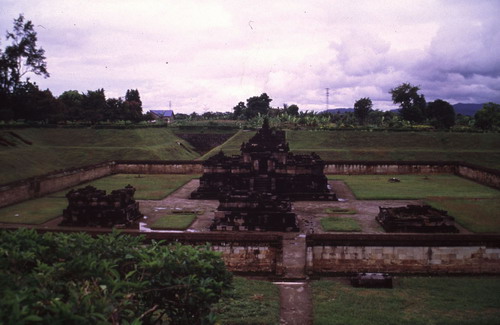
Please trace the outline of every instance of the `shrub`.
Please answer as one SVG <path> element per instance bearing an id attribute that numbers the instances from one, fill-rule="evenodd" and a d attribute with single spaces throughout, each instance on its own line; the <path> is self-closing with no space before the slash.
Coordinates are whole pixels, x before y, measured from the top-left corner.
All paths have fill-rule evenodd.
<path id="1" fill-rule="evenodd" d="M 102 235 L 95 238 L 83 233 L 74 234 L 48 233 L 41 235 L 32 230 L 23 229 L 16 231 L 1 231 L 0 237 L 0 323 L 11 324 L 25 324 L 35 322 L 42 324 L 101 324 L 105 323 L 122 324 L 151 324 L 161 321 L 167 324 L 189 324 L 214 323 L 214 318 L 210 311 L 211 305 L 218 301 L 224 290 L 230 287 L 232 278 L 219 255 L 206 247 L 196 247 L 177 245 L 166 246 L 162 241 L 144 245 L 142 237 L 123 236 L 116 232 L 109 235 Z"/>

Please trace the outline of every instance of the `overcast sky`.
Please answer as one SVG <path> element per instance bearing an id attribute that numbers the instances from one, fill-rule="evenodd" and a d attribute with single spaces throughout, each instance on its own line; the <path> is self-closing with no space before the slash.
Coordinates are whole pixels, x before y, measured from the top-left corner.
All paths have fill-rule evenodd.
<path id="1" fill-rule="evenodd" d="M 231 111 L 238 102 L 265 92 L 273 99 L 272 107 L 296 103 L 302 110 L 323 110 L 326 106 L 325 87 L 330 89 L 329 108 L 352 107 L 357 98 L 370 97 L 377 109 L 393 108 L 389 90 L 404 82 L 419 86 L 428 101 L 442 99 L 454 104 L 459 102 L 466 103 L 500 102 L 500 0 L 410 0 L 363 1 L 311 0 L 298 1 L 286 0 L 260 1 L 112 0 L 90 1 L 60 0 L 0 0 L 1 47 L 5 46 L 5 30 L 12 30 L 12 21 L 21 13 L 35 24 L 40 46 L 45 48 L 50 79 L 34 78 L 42 89 L 49 88 L 56 97 L 66 90 L 88 91 L 104 87 L 107 97 L 123 97 L 127 89 L 138 89 L 145 109 L 168 109 L 170 103 L 175 112 Z"/>

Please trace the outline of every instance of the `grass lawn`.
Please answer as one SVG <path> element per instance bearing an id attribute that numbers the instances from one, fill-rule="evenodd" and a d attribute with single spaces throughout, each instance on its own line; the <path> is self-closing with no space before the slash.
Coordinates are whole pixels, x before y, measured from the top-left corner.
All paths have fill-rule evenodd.
<path id="1" fill-rule="evenodd" d="M 333 325 L 337 324 L 368 325 L 400 325 L 407 324 L 411 325 L 428 324 L 454 325 L 463 324 L 500 324 L 500 277 L 419 277 L 397 278 L 394 283 L 394 289 L 373 289 L 355 288 L 339 280 L 325 280 L 315 281 L 311 283 L 313 295 L 314 317 L 314 325 Z"/>
<path id="2" fill-rule="evenodd" d="M 321 225 L 324 231 L 348 232 L 360 232 L 361 228 L 356 220 L 348 217 L 325 217 L 320 220 Z"/>
<path id="3" fill-rule="evenodd" d="M 328 179 L 342 180 L 348 185 L 358 199 L 372 200 L 381 199 L 423 199 L 429 197 L 477 198 L 500 198 L 500 191 L 454 175 L 448 174 L 442 174 L 438 175 L 354 175 L 350 176 L 338 175 L 328 175 Z M 393 177 L 397 178 L 402 182 L 396 183 L 388 182 L 388 179 Z"/>
<path id="4" fill-rule="evenodd" d="M 333 208 L 327 208 L 325 209 L 325 213 L 329 214 L 333 214 L 337 215 L 339 214 L 343 215 L 348 214 L 355 214 L 358 212 L 355 210 L 348 209 L 336 207 L 331 207 Z"/>
<path id="5" fill-rule="evenodd" d="M 160 200 L 167 196 L 185 184 L 192 179 L 201 176 L 194 174 L 189 174 L 185 175 L 179 174 L 143 174 L 139 175 L 135 174 L 118 174 L 91 181 L 73 188 L 79 188 L 91 185 L 99 189 L 103 189 L 109 194 L 113 190 L 123 188 L 129 184 L 137 188 L 133 198 L 140 200 Z M 65 190 L 57 193 L 53 196 L 64 197 L 69 190 Z"/>
<path id="6" fill-rule="evenodd" d="M 0 222 L 7 223 L 41 224 L 52 219 L 62 215 L 63 209 L 67 207 L 67 200 L 64 198 L 52 198 L 46 197 L 27 201 L 0 209 Z"/>
<path id="7" fill-rule="evenodd" d="M 130 174 L 118 174 L 89 182 L 73 188 L 81 188 L 87 185 L 91 185 L 104 190 L 109 194 L 113 190 L 122 188 L 129 184 L 133 185 L 136 188 L 135 199 L 146 200 L 158 200 L 167 196 L 192 179 L 199 176 L 194 174 L 186 175 L 141 175 L 140 179 L 136 175 Z M 65 196 L 69 189 L 49 195 L 44 198 L 22 202 L 18 204 L 0 209 L 0 222 L 15 223 L 40 224 L 56 217 L 62 215 L 62 211 L 67 205 L 67 200 Z"/>
<path id="8" fill-rule="evenodd" d="M 233 281 L 234 291 L 222 299 L 219 303 L 214 306 L 213 310 L 217 316 L 218 320 L 217 324 L 232 325 L 278 325 L 280 312 L 279 297 L 279 288 L 271 282 L 247 279 L 239 277 L 235 277 Z"/>
<path id="9" fill-rule="evenodd" d="M 186 160 L 197 159 L 199 155 L 190 144 L 176 136 L 173 129 L 169 128 L 112 129 L 97 129 L 79 128 L 75 129 L 55 128 L 25 128 L 11 130 L 21 137 L 33 144 L 29 145 L 9 134 L 9 130 L 0 130 L 0 136 L 16 145 L 7 147 L 0 146 L 0 184 L 34 176 L 42 175 L 60 169 L 83 166 L 113 160 Z M 185 144 L 181 147 L 178 142 Z"/>
<path id="10" fill-rule="evenodd" d="M 309 153 L 313 151 L 317 153 L 325 160 L 350 160 L 365 161 L 369 160 L 398 161 L 464 161 L 492 168 L 500 169 L 500 133 L 468 133 L 446 132 L 378 132 L 356 131 L 323 131 L 289 130 L 286 135 L 292 151 L 296 153 Z"/>
<path id="11" fill-rule="evenodd" d="M 426 200 L 426 202 L 436 208 L 448 211 L 448 214 L 454 217 L 457 222 L 469 230 L 474 232 L 483 233 L 500 233 L 500 217 L 499 213 L 500 209 L 500 201 L 498 198 L 490 199 L 465 199 L 443 198 L 430 198 Z"/>
<path id="12" fill-rule="evenodd" d="M 188 228 L 196 218 L 196 214 L 169 214 L 161 217 L 149 227 L 152 229 L 155 230 L 184 230 Z"/>

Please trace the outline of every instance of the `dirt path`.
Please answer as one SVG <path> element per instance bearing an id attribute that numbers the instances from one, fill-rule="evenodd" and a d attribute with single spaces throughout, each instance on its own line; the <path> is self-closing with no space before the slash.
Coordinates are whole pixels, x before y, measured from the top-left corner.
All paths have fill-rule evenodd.
<path id="1" fill-rule="evenodd" d="M 309 284 L 307 280 L 305 272 L 306 258 L 306 237 L 305 233 L 285 234 L 283 241 L 283 267 L 284 269 L 283 282 L 274 282 L 280 288 L 280 324 L 285 325 L 307 325 L 312 324 L 312 298 L 310 293 Z"/>

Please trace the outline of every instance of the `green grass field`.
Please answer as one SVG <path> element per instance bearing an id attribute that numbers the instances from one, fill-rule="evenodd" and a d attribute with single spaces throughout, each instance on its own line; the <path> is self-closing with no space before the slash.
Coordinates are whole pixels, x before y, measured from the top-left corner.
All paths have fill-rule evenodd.
<path id="1" fill-rule="evenodd" d="M 313 151 L 317 153 L 325 160 L 377 161 L 463 161 L 492 168 L 500 169 L 500 133 L 462 133 L 440 132 L 379 132 L 357 131 L 322 131 L 288 130 L 286 134 L 292 153 L 309 153 Z M 238 154 L 242 142 L 247 141 L 256 131 L 244 131 L 239 133 L 221 147 L 226 154 Z M 211 152 L 204 156 L 205 158 L 217 152 Z"/>
<path id="2" fill-rule="evenodd" d="M 357 199 L 369 200 L 388 199 L 423 199 L 429 197 L 477 198 L 500 198 L 500 191 L 477 183 L 455 175 L 447 174 L 441 174 L 437 175 L 337 175 L 328 175 L 329 179 L 343 180 L 353 192 Z M 400 179 L 400 183 L 392 183 L 387 180 L 393 177 Z"/>
<path id="3" fill-rule="evenodd" d="M 315 151 L 325 160 L 356 160 L 365 161 L 369 160 L 400 161 L 463 161 L 493 168 L 500 169 L 500 133 L 461 133 L 439 132 L 378 132 L 356 131 L 287 131 L 287 139 L 293 152 L 304 153 Z"/>
<path id="4" fill-rule="evenodd" d="M 123 188 L 129 184 L 137 188 L 133 198 L 140 200 L 160 200 L 167 196 L 192 179 L 201 176 L 194 174 L 188 174 L 184 175 L 180 174 L 143 174 L 139 175 L 133 174 L 118 174 L 95 180 L 76 187 L 74 188 L 80 188 L 89 185 L 105 190 L 109 193 L 113 190 Z M 65 190 L 51 196 L 64 197 L 69 190 Z"/>
<path id="5" fill-rule="evenodd" d="M 483 324 L 500 324 L 500 277 L 495 277 L 412 277 L 395 279 L 393 289 L 368 289 L 352 287 L 344 281 L 338 280 L 325 280 L 315 281 L 311 283 L 313 295 L 314 317 L 314 325 L 350 324 L 355 325 L 420 325 L 438 324 L 442 325 Z"/>
<path id="6" fill-rule="evenodd" d="M 425 200 L 429 204 L 436 208 L 448 211 L 448 215 L 454 216 L 457 222 L 472 232 L 481 233 L 500 233 L 500 217 L 499 213 L 500 209 L 500 198 L 486 199 L 466 199 L 444 198 L 430 198 Z"/>
<path id="7" fill-rule="evenodd" d="M 27 201 L 17 204 L 2 208 L 0 208 L 0 222 L 5 223 L 17 223 L 38 225 L 62 215 L 62 211 L 67 207 L 67 202 L 66 198 L 48 197 L 36 199 Z"/>
<path id="8" fill-rule="evenodd" d="M 80 188 L 91 185 L 99 189 L 106 190 L 107 194 L 113 190 L 122 188 L 130 184 L 136 188 L 135 199 L 146 200 L 158 200 L 165 197 L 192 179 L 200 175 L 142 175 L 139 179 L 137 175 L 123 174 L 118 174 L 102 178 L 73 188 Z M 0 209 L 0 222 L 13 223 L 40 224 L 62 215 L 62 211 L 67 205 L 67 200 L 64 195 L 71 189 L 67 189 L 43 198 L 27 201 Z"/>
<path id="9" fill-rule="evenodd" d="M 218 324 L 231 325 L 278 325 L 280 312 L 279 307 L 279 288 L 271 282 L 247 279 L 239 277 L 235 277 L 233 283 L 234 287 L 234 291 L 222 299 L 213 309 L 218 318 Z"/>
<path id="10" fill-rule="evenodd" d="M 196 214 L 170 214 L 161 217 L 150 226 L 151 229 L 156 230 L 184 230 L 188 228 L 193 222 L 196 218 Z"/>
<path id="11" fill-rule="evenodd" d="M 357 221 L 351 218 L 347 217 L 325 217 L 320 220 L 321 225 L 324 231 L 347 232 L 360 232 L 361 228 Z"/>
<path id="12" fill-rule="evenodd" d="M 27 128 L 11 130 L 24 139 L 33 143 L 29 145 L 9 134 L 7 130 L 0 131 L 0 136 L 17 145 L 15 146 L 0 146 L 0 184 L 34 176 L 45 174 L 56 170 L 93 164 L 111 160 L 190 160 L 198 158 L 199 154 L 185 141 L 176 136 L 171 128 L 117 129 L 59 129 Z M 177 144 L 177 142 L 184 143 L 184 147 Z"/>

